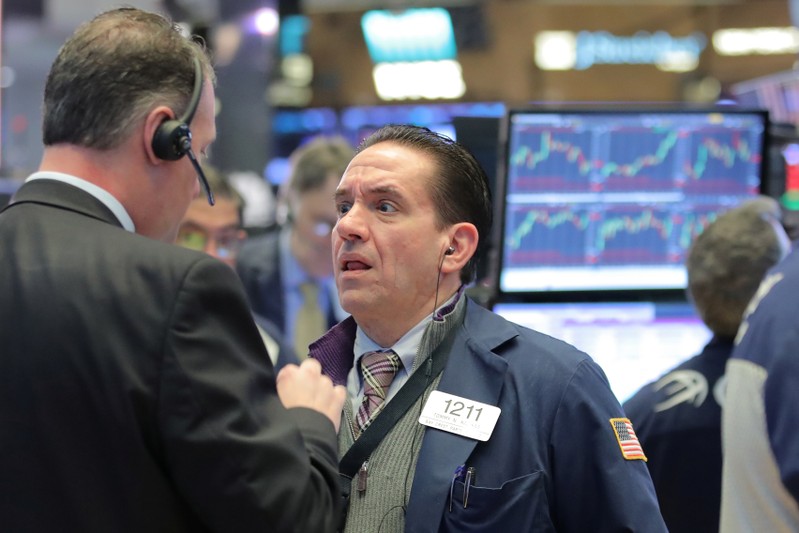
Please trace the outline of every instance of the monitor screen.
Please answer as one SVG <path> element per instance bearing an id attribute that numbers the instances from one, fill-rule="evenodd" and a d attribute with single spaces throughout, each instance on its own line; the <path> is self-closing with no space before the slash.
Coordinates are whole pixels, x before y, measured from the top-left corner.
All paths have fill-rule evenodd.
<path id="1" fill-rule="evenodd" d="M 494 311 L 508 320 L 563 340 L 590 355 L 600 366 L 607 375 L 611 388 L 620 402 L 624 402 L 644 385 L 658 378 L 677 365 L 699 353 L 712 335 L 696 314 L 689 302 L 591 302 L 569 303 L 502 303 L 494 305 Z"/>
<path id="2" fill-rule="evenodd" d="M 695 237 L 722 212 L 762 192 L 768 119 L 767 111 L 717 107 L 710 110 L 680 109 L 562 109 L 542 108 L 508 111 L 502 128 L 503 166 L 499 180 L 500 251 L 497 288 L 502 293 L 537 295 L 558 293 L 668 291 L 682 290 L 686 286 L 685 253 Z"/>

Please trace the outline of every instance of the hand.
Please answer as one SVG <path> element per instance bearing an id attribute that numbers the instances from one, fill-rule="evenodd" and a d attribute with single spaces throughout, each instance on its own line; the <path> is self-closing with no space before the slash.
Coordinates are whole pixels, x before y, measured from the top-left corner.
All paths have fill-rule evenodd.
<path id="1" fill-rule="evenodd" d="M 346 388 L 340 385 L 334 386 L 331 379 L 321 373 L 321 365 L 316 359 L 308 358 L 302 362 L 300 366 L 290 364 L 283 367 L 278 374 L 276 381 L 278 394 L 281 401 L 286 408 L 297 407 L 304 407 L 313 409 L 327 416 L 333 423 L 338 434 L 341 419 L 343 406 L 346 398 Z"/>

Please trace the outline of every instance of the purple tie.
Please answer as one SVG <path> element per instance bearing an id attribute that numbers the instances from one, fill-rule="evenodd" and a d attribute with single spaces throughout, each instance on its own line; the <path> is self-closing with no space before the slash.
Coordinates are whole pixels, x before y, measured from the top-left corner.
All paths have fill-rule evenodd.
<path id="1" fill-rule="evenodd" d="M 367 352 L 361 357 L 360 363 L 364 379 L 364 396 L 356 416 L 356 425 L 359 433 L 368 427 L 373 417 L 378 413 L 385 401 L 388 389 L 397 371 L 402 365 L 400 358 L 393 350 Z"/>

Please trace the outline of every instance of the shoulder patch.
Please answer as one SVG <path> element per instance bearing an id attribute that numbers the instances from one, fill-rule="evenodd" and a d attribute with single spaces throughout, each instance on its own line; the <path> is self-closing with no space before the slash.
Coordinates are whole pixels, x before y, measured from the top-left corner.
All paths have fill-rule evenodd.
<path id="1" fill-rule="evenodd" d="M 624 458 L 628 460 L 642 460 L 646 462 L 647 460 L 642 448 L 633 428 L 631 421 L 627 418 L 611 418 L 610 422 Z"/>

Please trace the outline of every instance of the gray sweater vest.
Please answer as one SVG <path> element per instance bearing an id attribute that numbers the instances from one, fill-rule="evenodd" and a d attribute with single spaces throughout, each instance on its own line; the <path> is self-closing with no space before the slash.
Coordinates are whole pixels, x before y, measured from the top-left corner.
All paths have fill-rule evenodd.
<path id="1" fill-rule="evenodd" d="M 426 427 L 417 422 L 429 392 L 436 389 L 441 377 L 440 373 L 433 378 L 422 395 L 386 436 L 373 452 L 367 462 L 366 491 L 359 493 L 358 488 L 358 474 L 353 478 L 345 533 L 371 533 L 402 532 L 404 528 L 405 507 L 409 499 L 419 452 Z M 462 298 L 451 313 L 445 316 L 443 321 L 433 321 L 426 329 L 414 361 L 414 372 L 425 362 L 451 329 L 462 324 L 465 313 L 466 298 Z M 349 399 L 345 405 L 339 438 L 339 452 L 342 457 L 354 442 L 352 408 Z"/>

